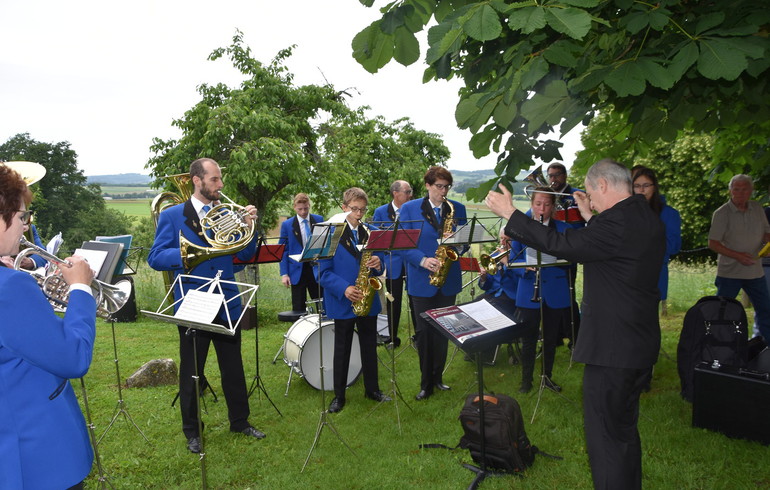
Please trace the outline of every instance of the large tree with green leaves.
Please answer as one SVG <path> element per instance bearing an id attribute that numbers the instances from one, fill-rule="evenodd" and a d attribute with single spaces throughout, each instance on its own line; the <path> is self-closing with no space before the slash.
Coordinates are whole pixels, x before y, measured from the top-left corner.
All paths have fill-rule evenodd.
<path id="1" fill-rule="evenodd" d="M 345 103 L 346 94 L 329 85 L 293 85 L 293 76 L 284 65 L 293 48 L 282 50 L 268 66 L 253 58 L 249 47 L 244 44 L 242 34 L 237 31 L 230 46 L 214 50 L 208 59 L 215 61 L 226 55 L 245 78 L 238 88 L 229 88 L 223 84 L 199 86 L 201 101 L 172 124 L 183 131 L 179 140 L 155 140 L 152 149 L 156 154 L 147 165 L 155 177 L 186 172 L 191 161 L 202 156 L 213 158 L 224 168 L 225 192 L 237 191 L 232 197 L 242 196 L 244 203 L 254 204 L 258 210 L 261 229 L 271 227 L 276 221 L 278 211 L 286 209 L 294 192 L 305 192 L 313 198 L 314 210 L 323 214 L 339 210 L 337 206 L 343 190 L 351 186 L 362 186 L 369 194 L 373 204 L 387 201 L 389 181 L 397 179 L 417 180 L 429 165 L 444 163 L 450 154 L 437 135 L 418 130 L 406 118 L 390 123 L 380 117 L 368 118 L 364 109 L 352 110 Z"/>
<path id="2" fill-rule="evenodd" d="M 622 162 L 628 166 L 642 165 L 654 170 L 659 182 L 659 190 L 668 204 L 678 210 L 682 218 L 682 251 L 676 259 L 691 262 L 714 256 L 707 248 L 707 237 L 713 211 L 726 202 L 729 197 L 726 182 L 728 175 L 721 175 L 712 168 L 711 157 L 714 151 L 714 136 L 705 134 L 696 134 L 689 130 L 685 131 L 673 142 L 658 140 L 644 156 L 633 156 L 633 150 L 617 146 L 629 129 L 623 115 L 611 110 L 595 116 L 581 136 L 586 150 L 581 152 L 571 170 L 570 177 L 574 183 L 582 182 L 588 169 L 595 160 L 591 158 L 585 158 L 585 153 L 604 151 L 604 155 Z"/>
<path id="3" fill-rule="evenodd" d="M 715 1 L 673 0 L 650 2 L 631 0 L 527 0 L 514 2 L 499 0 L 398 0 L 381 7 L 382 17 L 364 29 L 352 40 L 353 56 L 372 74 L 394 59 L 405 66 L 414 63 L 421 55 L 416 33 L 429 27 L 424 81 L 457 77 L 464 80 L 456 110 L 457 125 L 471 130 L 470 147 L 476 156 L 498 152 L 496 172 L 509 180 L 538 159 L 548 162 L 559 157 L 560 143 L 548 137 L 553 133 L 565 133 L 610 106 L 625 116 L 630 129 L 621 144 L 634 155 L 646 154 L 657 141 L 673 141 L 685 130 L 715 134 L 711 166 L 721 165 L 736 172 L 750 168 L 758 173 L 770 168 L 768 137 L 770 126 L 770 100 L 768 86 L 770 9 L 767 3 L 754 0 Z M 490 186 L 490 182 L 469 196 L 482 197 Z M 371 7 L 375 0 L 360 0 L 362 4 Z"/>
<path id="4" fill-rule="evenodd" d="M 380 116 L 368 118 L 364 112 L 369 108 L 361 108 L 341 117 L 336 117 L 321 126 L 320 131 L 323 136 L 323 152 L 337 164 L 329 167 L 328 179 L 337 183 L 337 199 L 345 188 L 358 186 L 366 190 L 369 198 L 370 208 L 390 201 L 389 184 L 395 180 L 407 180 L 419 195 L 423 186 L 423 177 L 427 168 L 432 165 L 445 165 L 450 153 L 438 135 L 417 129 L 406 117 L 390 123 Z"/>
<path id="5" fill-rule="evenodd" d="M 28 133 L 16 135 L 0 146 L 0 161 L 10 161 L 21 160 L 37 162 L 47 169 L 45 177 L 31 187 L 35 195 L 35 199 L 31 207 L 35 212 L 34 221 L 42 238 L 47 239 L 59 232 L 63 234 L 65 250 L 72 250 L 80 246 L 84 240 L 92 240 L 98 235 L 117 235 L 130 233 L 131 219 L 124 214 L 106 207 L 100 188 L 97 184 L 87 185 L 87 180 L 82 171 L 77 168 L 77 155 L 68 142 L 50 143 L 39 142 L 31 138 Z"/>

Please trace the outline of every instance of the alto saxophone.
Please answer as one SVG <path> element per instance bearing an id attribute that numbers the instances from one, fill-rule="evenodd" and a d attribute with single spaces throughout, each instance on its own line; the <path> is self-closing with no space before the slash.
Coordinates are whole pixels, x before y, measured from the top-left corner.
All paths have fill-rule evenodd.
<path id="1" fill-rule="evenodd" d="M 439 267 L 429 275 L 429 283 L 433 286 L 438 287 L 442 287 L 446 280 L 451 263 L 459 259 L 459 255 L 455 249 L 449 246 L 443 244 L 438 246 L 435 257 L 439 262 Z M 450 201 L 444 197 L 444 202 L 449 205 L 450 211 L 445 218 L 441 239 L 447 234 L 452 232 L 454 217 L 454 207 Z"/>
<path id="2" fill-rule="evenodd" d="M 361 255 L 359 270 L 355 285 L 363 294 L 362 299 L 352 302 L 352 309 L 355 314 L 360 317 L 367 316 L 371 308 L 374 296 L 383 286 L 379 278 L 372 277 L 370 269 L 366 265 L 372 256 L 372 251 L 364 249 Z"/>

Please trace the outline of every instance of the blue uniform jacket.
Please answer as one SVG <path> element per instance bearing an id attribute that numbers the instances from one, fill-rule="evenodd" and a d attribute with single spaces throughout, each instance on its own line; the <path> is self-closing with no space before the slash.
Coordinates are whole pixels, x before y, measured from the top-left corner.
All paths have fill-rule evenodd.
<path id="1" fill-rule="evenodd" d="M 332 319 L 349 319 L 357 317 L 353 311 L 351 301 L 343 295 L 349 286 L 355 285 L 359 270 L 359 265 L 361 254 L 353 244 L 350 227 L 345 224 L 345 228 L 341 236 L 339 244 L 333 257 L 319 261 L 320 273 L 320 284 L 323 288 L 325 310 L 328 317 Z M 381 312 L 381 306 L 378 294 L 375 293 L 371 308 L 367 316 L 376 316 Z M 358 227 L 359 243 L 365 243 L 369 233 L 362 234 L 363 226 Z M 378 256 L 383 261 L 383 252 L 374 252 L 373 255 Z M 370 271 L 377 275 L 381 274 L 381 271 Z"/>
<path id="2" fill-rule="evenodd" d="M 180 274 L 186 274 L 210 278 L 215 277 L 218 271 L 222 271 L 220 279 L 228 281 L 235 281 L 232 255 L 225 255 L 207 260 L 190 271 L 184 271 L 180 250 L 180 233 L 189 241 L 199 246 L 211 247 L 202 235 L 199 220 L 192 203 L 188 200 L 184 203 L 173 206 L 160 213 L 154 242 L 147 259 L 149 265 L 154 269 L 160 271 L 173 271 L 174 280 Z M 246 261 L 256 254 L 257 236 L 256 232 L 254 237 L 247 247 L 236 254 L 239 259 Z M 228 303 L 228 307 L 231 321 L 236 322 L 241 313 L 241 302 L 239 298 Z M 232 298 L 240 294 L 236 285 L 222 284 L 222 289 L 226 299 Z M 189 290 L 199 288 L 206 281 L 190 279 L 183 281 L 182 287 L 185 293 Z M 179 287 L 174 287 L 175 298 L 178 299 Z M 220 312 L 220 319 L 225 319 Z M 175 309 L 180 305 L 176 304 Z"/>
<path id="3" fill-rule="evenodd" d="M 513 270 L 506 267 L 499 267 L 497 273 L 493 275 L 487 274 L 484 282 L 478 284 L 481 289 L 494 296 L 498 296 L 502 293 L 512 301 L 516 301 L 517 292 L 519 277 Z M 512 256 L 509 251 L 509 261 Z"/>
<path id="4" fill-rule="evenodd" d="M 443 219 L 449 212 L 449 206 L 445 203 L 442 209 L 442 223 L 437 223 L 433 209 L 428 198 L 409 200 L 401 208 L 400 217 L 405 229 L 421 229 L 417 248 L 404 250 L 404 259 L 407 264 L 407 291 L 409 295 L 420 297 L 433 297 L 438 293 L 439 289 L 429 283 L 430 272 L 424 268 L 420 267 L 421 260 L 426 257 L 434 257 L 443 231 Z M 446 281 L 440 290 L 443 295 L 449 296 L 458 294 L 462 289 L 462 282 L 459 261 L 452 264 L 449 270 Z M 454 208 L 454 217 L 460 225 L 466 223 L 466 210 L 464 205 L 456 201 L 452 200 Z"/>
<path id="5" fill-rule="evenodd" d="M 664 225 L 666 238 L 666 247 L 663 264 L 658 283 L 658 287 L 662 300 L 667 299 L 668 281 L 668 264 L 670 260 L 670 256 L 678 253 L 681 249 L 681 218 L 679 212 L 670 206 L 666 205 L 664 199 L 664 205 L 660 214 L 660 218 Z"/>
<path id="6" fill-rule="evenodd" d="M 385 254 L 385 260 L 384 264 L 387 271 L 387 277 L 391 279 L 396 279 L 401 277 L 404 265 L 403 250 L 395 250 Z M 379 227 L 380 229 L 391 228 L 396 219 L 396 215 L 391 202 L 375 209 L 372 220 L 375 226 Z"/>
<path id="7" fill-rule="evenodd" d="M 24 489 L 68 488 L 83 480 L 91 469 L 93 454 L 84 418 L 72 387 L 67 380 L 84 376 L 91 364 L 95 334 L 96 305 L 92 296 L 78 289 L 71 292 L 65 317 L 56 315 L 34 279 L 27 273 L 0 267 L 0 313 L 4 319 L 0 323 L 0 489 Z M 48 399 L 63 384 L 63 391 L 56 396 Z"/>
<path id="8" fill-rule="evenodd" d="M 540 296 L 545 305 L 553 309 L 570 307 L 571 297 L 569 286 L 568 273 L 569 266 L 560 267 L 550 266 L 541 268 L 541 279 Z M 516 305 L 521 308 L 540 309 L 540 303 L 531 301 L 533 296 L 536 276 L 535 272 L 523 267 L 512 269 L 515 275 L 519 278 L 516 299 Z M 516 264 L 525 262 L 526 246 L 516 241 L 511 241 L 511 252 Z M 566 223 L 552 219 L 547 226 L 561 233 L 571 227 Z"/>
<path id="9" fill-rule="evenodd" d="M 281 225 L 280 231 L 279 244 L 285 244 L 284 253 L 279 265 L 280 275 L 288 275 L 290 279 L 290 284 L 297 284 L 300 280 L 303 264 L 291 259 L 289 255 L 299 254 L 303 251 L 304 245 L 300 228 L 300 221 L 296 215 L 284 221 Z M 323 216 L 311 213 L 308 217 L 311 227 L 317 223 L 323 222 Z"/>

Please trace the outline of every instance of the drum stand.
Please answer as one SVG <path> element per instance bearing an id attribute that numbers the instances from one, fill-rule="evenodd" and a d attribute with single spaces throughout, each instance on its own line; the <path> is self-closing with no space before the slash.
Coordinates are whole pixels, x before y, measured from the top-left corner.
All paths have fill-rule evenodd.
<path id="1" fill-rule="evenodd" d="M 533 301 L 539 301 L 539 311 L 540 315 L 539 330 L 539 334 L 542 342 L 541 369 L 541 373 L 537 400 L 530 423 L 534 423 L 537 412 L 543 393 L 546 388 L 546 383 L 553 383 L 545 373 L 545 350 L 544 346 L 545 340 L 543 307 L 543 300 L 540 295 L 542 263 L 541 262 L 541 252 L 537 251 L 537 261 L 538 261 L 535 280 L 534 294 Z M 577 407 L 576 403 L 565 396 L 562 393 L 551 390 L 559 396 Z"/>
<path id="2" fill-rule="evenodd" d="M 86 416 L 87 426 L 94 453 L 94 458 L 97 468 L 99 488 L 104 489 L 108 484 L 110 488 L 115 488 L 110 482 L 104 472 L 101 462 L 100 455 L 98 451 L 98 445 L 94 429 L 95 427 L 92 421 L 84 379 L 83 377 L 80 378 L 81 384 L 84 409 Z"/>
<path id="3" fill-rule="evenodd" d="M 104 432 L 96 442 L 96 446 L 100 443 L 120 415 L 123 415 L 127 422 L 131 423 L 149 444 L 149 440 L 134 421 L 125 407 L 125 403 L 123 399 L 122 390 L 122 385 L 119 367 L 115 329 L 115 320 L 111 317 L 109 320 L 111 324 L 112 336 L 117 383 L 118 393 L 118 399 L 113 416 L 110 422 Z"/>
<path id="4" fill-rule="evenodd" d="M 318 323 L 319 341 L 319 363 L 321 391 L 321 408 L 318 425 L 316 429 L 315 436 L 308 454 L 300 472 L 303 472 L 307 465 L 311 456 L 319 441 L 322 430 L 326 425 L 355 457 L 356 455 L 350 446 L 346 443 L 332 423 L 330 419 L 325 395 L 326 393 L 324 381 L 324 367 L 323 344 L 322 326 L 321 311 L 319 311 L 317 318 Z M 320 290 L 320 282 L 319 284 L 319 292 Z"/>
<path id="5" fill-rule="evenodd" d="M 261 391 L 279 415 L 282 417 L 282 414 L 270 397 L 266 390 L 264 383 L 261 378 L 259 372 L 259 327 L 258 298 L 258 294 L 255 294 L 254 302 L 254 312 L 255 316 L 254 327 L 253 329 L 255 334 L 255 374 L 248 392 L 247 397 L 248 399 L 257 389 Z M 254 265 L 254 284 L 258 284 L 259 280 L 258 265 Z"/>
<path id="6" fill-rule="evenodd" d="M 387 394 L 391 395 L 396 413 L 399 435 L 402 435 L 401 426 L 401 420 L 398 402 L 399 398 L 411 411 L 412 408 L 403 397 L 397 383 L 395 360 L 397 356 L 394 348 L 389 348 L 388 351 L 390 358 L 390 363 L 389 370 L 391 375 L 390 380 L 390 389 Z M 391 345 L 395 338 L 392 318 L 393 318 L 392 312 L 393 306 L 392 302 L 387 302 L 388 314 L 388 323 Z M 370 415 L 384 402 L 379 402 L 370 410 L 368 415 Z M 392 280 L 387 290 L 392 291 Z M 389 281 L 390 279 L 385 279 Z"/>

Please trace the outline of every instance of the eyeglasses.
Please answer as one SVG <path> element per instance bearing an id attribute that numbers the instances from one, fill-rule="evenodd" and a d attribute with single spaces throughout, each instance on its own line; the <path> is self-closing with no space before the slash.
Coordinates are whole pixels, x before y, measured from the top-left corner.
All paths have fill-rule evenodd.
<path id="1" fill-rule="evenodd" d="M 358 212 L 365 213 L 367 209 L 367 207 L 362 207 L 362 208 L 350 206 L 348 208 L 351 212 L 358 213 Z"/>
<path id="2" fill-rule="evenodd" d="M 16 210 L 16 212 L 20 213 L 19 218 L 23 224 L 24 225 L 29 225 L 31 221 L 34 211 L 28 210 Z"/>
<path id="3" fill-rule="evenodd" d="M 440 190 L 447 189 L 447 190 L 451 189 L 452 185 L 453 184 L 442 184 L 437 183 L 433 184 L 433 186 Z"/>
<path id="4" fill-rule="evenodd" d="M 407 189 L 409 190 L 405 190 L 399 191 L 407 195 L 411 195 L 413 194 L 413 190 L 411 189 Z"/>
<path id="5" fill-rule="evenodd" d="M 645 190 L 651 187 L 654 187 L 654 184 L 650 183 L 645 183 L 643 184 L 634 184 L 633 187 L 636 190 Z"/>
<path id="6" fill-rule="evenodd" d="M 547 176 L 549 178 L 555 178 L 565 174 L 565 172 L 557 172 L 555 173 L 548 173 Z"/>

